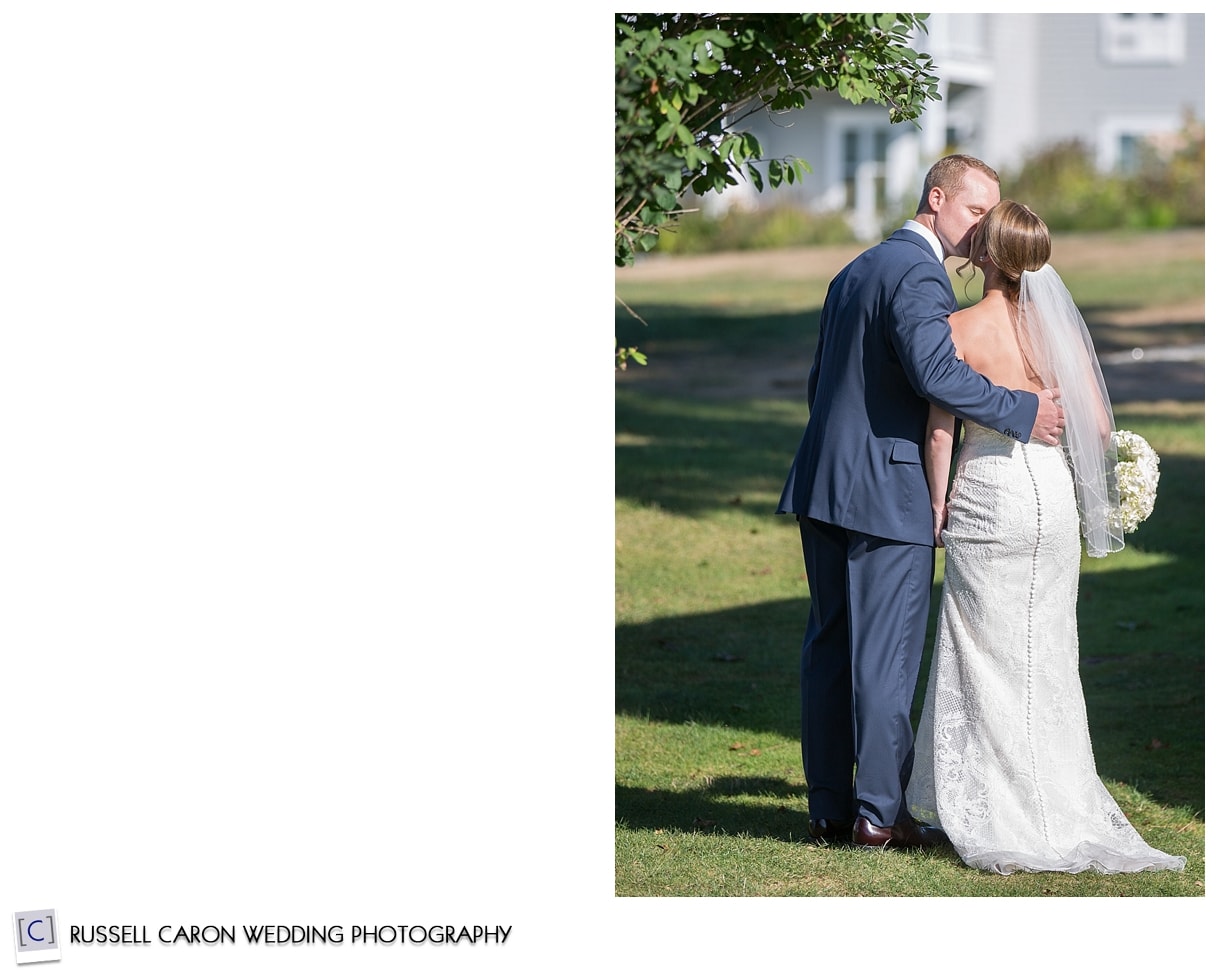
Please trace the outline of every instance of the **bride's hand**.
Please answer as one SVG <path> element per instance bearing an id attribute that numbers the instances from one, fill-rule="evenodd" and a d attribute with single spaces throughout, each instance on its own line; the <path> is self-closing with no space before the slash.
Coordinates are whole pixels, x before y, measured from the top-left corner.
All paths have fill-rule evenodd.
<path id="1" fill-rule="evenodd" d="M 947 513 L 947 508 L 945 506 L 941 508 L 932 507 L 933 533 L 933 546 L 941 549 L 944 545 L 942 538 L 942 532 L 946 525 Z"/>

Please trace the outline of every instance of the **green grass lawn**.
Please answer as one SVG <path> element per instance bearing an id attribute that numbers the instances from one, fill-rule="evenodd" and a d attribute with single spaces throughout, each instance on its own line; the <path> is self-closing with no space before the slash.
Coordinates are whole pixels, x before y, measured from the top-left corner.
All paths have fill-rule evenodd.
<path id="1" fill-rule="evenodd" d="M 796 524 L 772 513 L 807 414 L 801 391 L 743 398 L 705 396 L 623 382 L 616 390 L 616 894 L 622 896 L 1200 896 L 1204 894 L 1203 404 L 1151 400 L 1116 407 L 1118 424 L 1144 436 L 1161 455 L 1161 478 L 1156 511 L 1115 557 L 1083 560 L 1079 607 L 1081 666 L 1097 768 L 1122 808 L 1152 846 L 1189 858 L 1184 873 L 992 875 L 966 869 L 951 851 L 870 853 L 805 843 L 806 807 L 798 731 L 798 660 L 808 598 Z M 723 271 L 700 299 L 696 285 L 657 281 L 618 285 L 632 306 L 661 316 L 664 334 L 647 348 L 655 360 L 671 350 L 694 355 L 732 350 L 742 366 L 791 346 L 810 360 L 815 318 L 827 279 L 773 281 Z M 1108 292 L 1124 311 L 1140 293 L 1148 303 L 1200 300 L 1203 275 L 1186 272 L 1178 253 L 1171 256 L 1176 290 L 1159 290 L 1162 266 L 1149 255 L 1117 264 L 1109 286 L 1089 267 L 1085 286 L 1091 306 L 1101 308 Z M 915 717 L 920 707 L 938 598 L 937 576 Z M 1128 279 L 1132 266 L 1146 275 L 1141 284 Z M 1069 284 L 1070 266 L 1054 261 Z"/>

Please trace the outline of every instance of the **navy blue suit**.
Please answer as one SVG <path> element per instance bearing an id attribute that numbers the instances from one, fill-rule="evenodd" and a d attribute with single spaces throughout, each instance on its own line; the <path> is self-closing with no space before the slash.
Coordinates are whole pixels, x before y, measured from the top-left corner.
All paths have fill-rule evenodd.
<path id="1" fill-rule="evenodd" d="M 959 417 L 970 419 L 1026 443 L 1030 437 L 1039 404 L 1036 394 L 999 388 L 957 359 L 947 318 L 958 307 L 946 273 L 928 240 L 903 228 L 847 265 L 830 284 L 823 309 L 818 342 L 808 384 L 809 419 L 776 511 L 798 515 L 812 603 L 801 662 L 802 742 L 811 817 L 848 821 L 861 814 L 882 827 L 909 818 L 904 796 L 914 755 L 910 712 L 922 655 L 934 565 L 932 514 L 922 455 L 930 400 Z"/>

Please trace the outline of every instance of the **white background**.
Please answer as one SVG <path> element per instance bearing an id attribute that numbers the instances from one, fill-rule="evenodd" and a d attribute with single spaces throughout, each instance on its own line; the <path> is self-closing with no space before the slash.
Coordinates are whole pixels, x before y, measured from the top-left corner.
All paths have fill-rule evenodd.
<path id="1" fill-rule="evenodd" d="M 565 902 L 612 900 L 612 421 L 607 238 L 587 260 L 607 287 L 595 319 L 577 310 L 577 276 L 539 271 L 558 253 L 584 250 L 569 180 L 556 177 L 546 196 L 520 179 L 563 160 L 561 95 L 518 66 L 510 30 L 491 36 L 495 18 L 446 16 L 398 3 L 5 3 L 0 24 L 0 605 L 4 910 L 56 908 L 65 942 L 69 925 L 278 924 L 511 925 L 507 947 L 64 947 L 61 967 L 399 967 L 409 961 L 521 966 L 602 932 Z M 595 172 L 608 184 L 608 139 Z"/>
<path id="2" fill-rule="evenodd" d="M 69 924 L 337 924 L 512 925 L 506 947 L 63 947 L 62 968 L 560 966 L 603 961 L 800 961 L 821 951 L 914 958 L 962 927 L 1034 926 L 1058 953 L 1159 953 L 1207 924 L 1200 901 L 1165 902 L 1130 941 L 1117 916 L 996 901 L 682 900 L 615 900 L 612 846 L 612 387 L 607 354 L 612 283 L 602 213 L 609 179 L 608 14 L 440 13 L 395 3 L 3 3 L 0 22 L 0 728 L 3 750 L 0 902 L 6 912 L 51 907 Z"/>

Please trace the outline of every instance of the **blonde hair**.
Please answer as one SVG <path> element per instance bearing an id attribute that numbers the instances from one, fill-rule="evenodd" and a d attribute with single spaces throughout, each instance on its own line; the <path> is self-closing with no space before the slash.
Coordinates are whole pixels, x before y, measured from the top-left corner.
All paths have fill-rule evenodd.
<path id="1" fill-rule="evenodd" d="M 920 213 L 929 212 L 929 194 L 934 187 L 940 187 L 946 196 L 952 197 L 963 189 L 965 177 L 969 171 L 976 170 L 991 178 L 995 183 L 1000 184 L 999 176 L 989 165 L 974 157 L 961 154 L 952 154 L 939 159 L 930 169 L 925 177 L 922 195 L 916 212 Z"/>
<path id="2" fill-rule="evenodd" d="M 1051 250 L 1051 238 L 1045 222 L 1027 206 L 1012 200 L 1002 200 L 983 216 L 972 238 L 969 260 L 977 265 L 983 252 L 1002 274 L 1004 290 L 1013 299 L 1018 296 L 1021 276 L 1024 271 L 1037 271 L 1049 261 Z"/>

